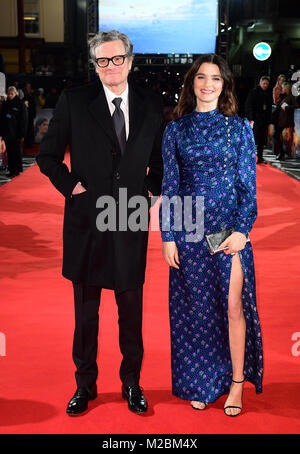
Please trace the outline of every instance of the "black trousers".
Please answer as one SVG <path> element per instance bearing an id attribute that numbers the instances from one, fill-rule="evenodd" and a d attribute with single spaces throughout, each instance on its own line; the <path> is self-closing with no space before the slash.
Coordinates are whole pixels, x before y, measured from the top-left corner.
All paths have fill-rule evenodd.
<path id="1" fill-rule="evenodd" d="M 22 158 L 22 144 L 20 139 L 10 140 L 5 139 L 6 146 L 7 152 L 8 165 L 8 169 L 11 174 L 15 174 L 19 173 L 23 171 Z"/>
<path id="2" fill-rule="evenodd" d="M 284 128 L 283 127 L 275 126 L 275 129 L 273 137 L 274 149 L 274 154 L 281 156 L 283 155 L 283 147 L 282 138 L 281 134 L 282 134 Z"/>
<path id="3" fill-rule="evenodd" d="M 101 291 L 101 287 L 89 286 L 82 284 L 73 283 L 74 291 L 75 315 L 75 327 L 73 345 L 73 360 L 77 369 L 75 375 L 77 386 L 89 387 L 96 382 L 98 374 L 97 360 L 98 342 L 99 310 Z M 120 369 L 120 376 L 122 383 L 126 386 L 134 386 L 139 384 L 140 373 L 143 355 L 142 326 L 142 286 L 134 290 L 129 290 L 119 293 L 115 292 L 115 296 L 118 307 L 119 323 L 119 339 L 120 349 L 123 357 Z"/>
<path id="4" fill-rule="evenodd" d="M 253 130 L 255 139 L 255 142 L 257 146 L 257 155 L 259 160 L 262 160 L 263 156 L 263 151 L 264 147 L 266 144 L 267 140 L 268 128 L 268 124 L 264 123 L 258 123 L 254 122 L 254 126 Z"/>

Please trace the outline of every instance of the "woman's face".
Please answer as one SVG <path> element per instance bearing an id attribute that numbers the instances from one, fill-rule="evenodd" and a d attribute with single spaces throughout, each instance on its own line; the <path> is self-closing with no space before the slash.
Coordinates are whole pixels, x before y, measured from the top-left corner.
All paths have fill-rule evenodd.
<path id="1" fill-rule="evenodd" d="M 281 93 L 286 94 L 287 92 L 286 86 L 282 85 L 281 88 Z"/>
<path id="2" fill-rule="evenodd" d="M 16 96 L 17 93 L 15 91 L 11 90 L 9 91 L 8 91 L 7 95 L 7 99 L 9 100 L 13 100 Z"/>
<path id="3" fill-rule="evenodd" d="M 194 93 L 196 97 L 197 101 L 197 105 L 205 103 L 210 104 L 215 104 L 217 107 L 218 99 L 222 91 L 224 82 L 219 69 L 218 65 L 211 63 L 202 63 L 199 68 L 194 78 Z"/>
<path id="4" fill-rule="evenodd" d="M 48 121 L 44 121 L 44 123 L 43 121 L 39 127 L 39 131 L 41 134 L 45 134 L 48 130 Z"/>

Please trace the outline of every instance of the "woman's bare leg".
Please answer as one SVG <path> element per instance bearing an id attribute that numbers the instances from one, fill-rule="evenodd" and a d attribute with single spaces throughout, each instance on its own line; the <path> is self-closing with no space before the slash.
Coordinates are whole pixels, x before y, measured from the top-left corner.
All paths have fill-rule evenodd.
<path id="1" fill-rule="evenodd" d="M 229 340 L 233 374 L 232 378 L 237 381 L 242 381 L 244 378 L 244 364 L 245 350 L 246 328 L 246 324 L 244 316 L 242 301 L 243 275 L 243 271 L 238 253 L 232 257 L 232 264 L 230 282 L 228 302 Z M 228 397 L 225 403 L 225 407 L 230 405 L 242 407 L 242 401 L 243 383 L 232 383 Z M 237 415 L 241 410 L 237 408 L 228 408 L 225 413 L 229 415 Z"/>

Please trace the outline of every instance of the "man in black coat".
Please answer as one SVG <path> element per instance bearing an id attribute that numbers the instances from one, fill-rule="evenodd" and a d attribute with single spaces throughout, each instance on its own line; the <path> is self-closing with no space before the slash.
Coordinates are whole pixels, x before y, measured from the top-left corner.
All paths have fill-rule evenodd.
<path id="1" fill-rule="evenodd" d="M 263 156 L 263 150 L 267 140 L 268 126 L 271 122 L 272 104 L 272 96 L 268 89 L 270 78 L 267 76 L 263 76 L 260 80 L 259 85 L 250 91 L 245 104 L 245 116 L 248 118 L 252 125 L 257 148 L 258 164 L 264 163 Z"/>
<path id="2" fill-rule="evenodd" d="M 75 305 L 75 327 L 73 347 L 73 359 L 77 369 L 75 373 L 77 389 L 67 408 L 68 415 L 80 414 L 87 409 L 88 401 L 96 397 L 98 316 L 101 288 L 114 289 L 119 314 L 119 333 L 120 349 L 123 356 L 120 371 L 123 398 L 127 400 L 129 409 L 137 414 L 147 411 L 147 402 L 139 385 L 140 372 L 143 354 L 142 329 L 142 292 L 145 274 L 148 231 L 150 195 L 160 195 L 163 169 L 161 150 L 162 127 L 163 121 L 160 100 L 151 92 L 128 83 L 128 75 L 132 65 L 132 45 L 127 36 L 115 31 L 100 33 L 90 40 L 90 56 L 99 77 L 98 82 L 65 91 L 61 95 L 47 133 L 41 144 L 37 161 L 42 171 L 65 197 L 63 268 L 63 276 L 73 281 Z M 132 205 L 135 196 L 147 203 L 142 222 L 146 220 L 147 229 L 128 228 L 134 216 Z M 71 171 L 63 162 L 67 145 L 70 149 Z M 109 204 L 113 212 L 106 211 Z"/>
<path id="3" fill-rule="evenodd" d="M 23 171 L 22 158 L 22 147 L 27 128 L 28 120 L 28 115 L 27 108 L 23 101 L 18 96 L 17 90 L 13 85 L 7 89 L 7 100 L 3 103 L 0 114 L 0 137 L 3 137 L 6 145 L 8 164 L 9 176 L 14 177 Z"/>

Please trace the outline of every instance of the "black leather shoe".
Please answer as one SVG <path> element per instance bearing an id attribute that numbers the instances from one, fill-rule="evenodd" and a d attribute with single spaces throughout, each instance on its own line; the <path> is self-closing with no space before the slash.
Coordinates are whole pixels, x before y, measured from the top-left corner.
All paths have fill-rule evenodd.
<path id="1" fill-rule="evenodd" d="M 123 399 L 127 400 L 129 410 L 135 413 L 144 413 L 148 410 L 147 401 L 143 394 L 142 390 L 138 385 L 136 386 L 126 386 L 122 385 L 122 395 Z"/>
<path id="2" fill-rule="evenodd" d="M 91 388 L 83 387 L 78 387 L 74 395 L 70 401 L 69 401 L 66 413 L 70 415 L 77 415 L 87 410 L 88 406 L 88 401 L 90 400 L 94 400 L 97 396 L 97 387 L 95 383 Z"/>

